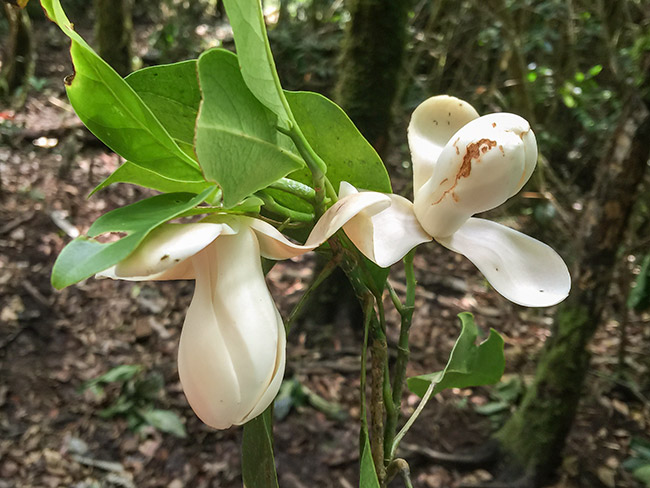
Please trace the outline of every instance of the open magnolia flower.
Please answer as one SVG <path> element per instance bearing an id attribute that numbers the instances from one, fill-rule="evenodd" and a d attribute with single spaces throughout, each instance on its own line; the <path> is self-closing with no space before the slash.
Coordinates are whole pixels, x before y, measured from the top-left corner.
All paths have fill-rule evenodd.
<path id="1" fill-rule="evenodd" d="M 181 334 L 178 355 L 178 369 L 182 386 L 189 403 L 199 418 L 209 426 L 219 429 L 242 424 L 262 413 L 275 397 L 281 384 L 285 365 L 285 331 L 283 322 L 265 282 L 260 256 L 272 259 L 284 259 L 299 255 L 316 248 L 356 213 L 356 207 L 341 209 L 343 202 L 332 207 L 337 210 L 318 222 L 305 245 L 295 245 L 268 223 L 249 217 L 216 214 L 198 223 L 184 224 L 163 224 L 152 231 L 135 251 L 118 264 L 100 273 L 96 277 L 137 281 L 196 279 L 195 292 L 187 313 Z M 389 205 L 387 197 L 381 194 L 368 193 L 356 202 L 370 211 L 377 211 Z"/>
<path id="2" fill-rule="evenodd" d="M 537 155 L 536 139 L 528 123 L 516 114 L 496 113 L 480 117 L 471 105 L 454 97 L 438 96 L 427 100 L 417 107 L 412 116 L 408 136 L 414 171 L 414 204 L 399 195 L 387 195 L 391 203 L 387 208 L 365 206 L 361 202 L 367 192 L 359 192 L 349 184 L 341 183 L 339 208 L 354 207 L 359 212 L 342 227 L 347 235 L 366 256 L 382 267 L 389 266 L 403 257 L 414 246 L 434 239 L 444 246 L 469 258 L 497 291 L 512 302 L 526 306 L 551 306 L 561 301 L 569 294 L 570 278 L 567 267 L 559 255 L 547 245 L 521 233 L 491 221 L 471 217 L 477 213 L 495 208 L 517 193 L 529 179 L 536 165 Z M 323 216 L 332 219 L 328 214 L 340 211 L 333 207 Z"/>

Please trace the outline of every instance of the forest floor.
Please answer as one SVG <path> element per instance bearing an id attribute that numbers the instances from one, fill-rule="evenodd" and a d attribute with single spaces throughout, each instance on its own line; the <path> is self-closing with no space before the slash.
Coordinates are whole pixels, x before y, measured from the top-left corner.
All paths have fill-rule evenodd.
<path id="1" fill-rule="evenodd" d="M 84 130 L 67 102 L 61 79 L 71 71 L 64 43 L 39 42 L 41 60 L 36 75 L 44 86 L 32 91 L 23 110 L 0 110 L 0 481 L 0 487 L 240 487 L 239 428 L 216 432 L 203 425 L 188 408 L 176 373 L 176 351 L 181 325 L 194 288 L 192 282 L 130 283 L 90 279 L 59 292 L 52 289 L 49 277 L 55 257 L 76 232 L 84 233 L 99 214 L 149 195 L 128 185 L 111 186 L 87 200 L 87 194 L 121 162 Z M 492 474 L 483 469 L 464 471 L 438 465 L 432 459 L 432 450 L 449 452 L 482 444 L 505 418 L 524 383 L 530 381 L 536 356 L 548 334 L 554 309 L 532 310 L 511 304 L 491 290 L 468 261 L 434 244 L 423 246 L 416 256 L 418 287 L 409 375 L 441 370 L 460 329 L 456 314 L 470 310 L 484 332 L 494 326 L 506 339 L 507 370 L 502 389 L 480 388 L 444 392 L 433 399 L 404 441 L 403 455 L 411 464 L 414 487 L 449 488 L 489 480 Z M 346 325 L 343 316 L 328 321 L 304 319 L 293 329 L 288 341 L 287 378 L 293 378 L 321 397 L 340 406 L 337 416 L 306 405 L 295 408 L 275 424 L 276 452 L 281 487 L 355 487 L 358 464 L 358 381 L 360 337 L 357 325 Z M 631 439 L 647 435 L 650 424 L 650 407 L 641 396 L 629 395 L 613 381 L 621 338 L 614 316 L 604 324 L 590 347 L 594 354 L 593 365 L 555 487 L 614 488 L 641 487 L 621 465 L 628 456 Z M 108 387 L 102 396 L 79 387 L 116 366 L 140 364 L 145 372 L 161 373 L 166 386 L 153 403 L 158 408 L 171 410 L 183 419 L 188 435 L 183 440 L 150 428 L 134 434 L 121 417 L 103 418 L 98 413 L 120 395 L 117 386 Z M 285 319 L 313 276 L 314 258 L 309 256 L 276 264 L 267 279 Z M 626 358 L 633 369 L 643 352 L 638 340 L 647 320 L 630 322 Z M 397 188 L 408 186 L 408 173 L 399 166 L 400 154 L 389 158 Z M 389 343 L 397 340 L 397 313 L 389 312 Z M 414 395 L 404 395 L 405 412 L 411 413 L 418 402 Z M 404 277 L 398 269 L 391 278 L 399 292 Z"/>

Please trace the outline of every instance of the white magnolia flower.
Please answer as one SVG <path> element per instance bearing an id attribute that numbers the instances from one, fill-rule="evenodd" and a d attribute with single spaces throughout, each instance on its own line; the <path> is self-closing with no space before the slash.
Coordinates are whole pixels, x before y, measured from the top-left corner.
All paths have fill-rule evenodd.
<path id="1" fill-rule="evenodd" d="M 536 139 L 528 123 L 516 114 L 497 113 L 480 117 L 471 105 L 454 97 L 439 96 L 428 99 L 416 108 L 410 121 L 408 136 L 414 171 L 414 204 L 399 195 L 387 195 L 391 202 L 389 208 L 367 207 L 358 202 L 366 192 L 359 192 L 346 182 L 341 184 L 339 203 L 343 208 L 353 206 L 360 211 L 342 227 L 363 254 L 380 266 L 385 267 L 397 262 L 414 246 L 434 239 L 445 247 L 464 255 L 473 262 L 497 291 L 512 302 L 526 306 L 551 306 L 561 301 L 569 294 L 570 278 L 567 267 L 559 255 L 547 245 L 521 233 L 491 221 L 472 217 L 477 213 L 495 208 L 517 193 L 529 179 L 536 165 L 537 155 Z M 336 209 L 332 208 L 324 216 L 331 220 Z"/>
<path id="2" fill-rule="evenodd" d="M 98 274 L 99 278 L 125 279 L 130 281 L 196 279 L 195 292 L 187 313 L 181 334 L 178 355 L 178 369 L 182 386 L 189 403 L 199 418 L 209 426 L 220 429 L 243 424 L 262 413 L 275 397 L 281 384 L 285 366 L 285 350 L 286 340 L 283 322 L 265 282 L 260 256 L 272 259 L 285 259 L 302 254 L 319 246 L 354 214 L 359 205 L 376 212 L 389 204 L 385 195 L 368 193 L 346 210 L 341 202 L 334 206 L 336 212 L 318 222 L 305 245 L 297 245 L 289 241 L 274 227 L 258 219 L 240 216 L 216 215 L 193 224 L 164 224 L 153 230 L 136 250 L 120 263 Z"/>

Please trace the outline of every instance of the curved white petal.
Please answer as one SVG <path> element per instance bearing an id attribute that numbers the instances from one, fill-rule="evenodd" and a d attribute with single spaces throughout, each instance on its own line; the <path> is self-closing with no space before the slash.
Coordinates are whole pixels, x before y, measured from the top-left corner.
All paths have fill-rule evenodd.
<path id="1" fill-rule="evenodd" d="M 359 193 L 349 184 L 342 182 L 341 187 L 348 186 L 354 190 L 354 195 L 347 194 L 326 211 L 316 224 L 304 245 L 296 244 L 289 240 L 273 226 L 261 220 L 249 217 L 237 217 L 240 221 L 251 228 L 256 234 L 259 241 L 261 256 L 270 259 L 286 259 L 303 254 L 320 246 L 346 223 L 356 215 L 364 210 L 372 214 L 382 210 L 390 205 L 390 199 L 388 195 L 374 192 L 367 192 Z"/>
<path id="2" fill-rule="evenodd" d="M 285 365 L 285 333 L 281 318 L 265 283 L 259 257 L 260 253 L 257 239 L 251 230 L 242 228 L 239 234 L 222 236 L 192 259 L 196 275 L 196 290 L 182 329 L 178 355 L 179 376 L 188 401 L 199 418 L 208 425 L 218 429 L 223 429 L 244 423 L 254 413 L 263 411 L 274 398 L 279 388 Z"/>
<path id="3" fill-rule="evenodd" d="M 484 219 L 470 218 L 458 231 L 449 237 L 436 240 L 444 246 L 465 256 L 472 261 L 496 290 L 508 300 L 523 306 L 538 307 L 555 305 L 566 298 L 570 289 L 571 281 L 568 269 L 561 257 L 551 248 L 545 244 L 526 235 L 504 226 Z"/>
<path id="4" fill-rule="evenodd" d="M 414 209 L 419 221 L 427 232 L 436 237 L 450 236 L 473 214 L 491 209 L 501 204 L 516 193 L 532 174 L 537 158 L 535 137 L 526 121 L 517 115 L 505 113 L 499 113 L 481 117 L 470 122 L 454 134 L 439 156 L 434 175 L 415 194 Z"/>
<path id="5" fill-rule="evenodd" d="M 405 198 L 398 195 L 389 194 L 391 206 L 374 214 L 365 210 L 360 212 L 346 223 L 343 227 L 346 234 L 360 251 L 369 259 L 381 267 L 387 267 L 398 261 L 409 251 L 418 244 L 431 241 L 431 237 L 422 229 L 413 212 L 413 204 Z M 357 191 L 350 185 L 345 190 L 346 195 L 352 195 Z"/>
<path id="6" fill-rule="evenodd" d="M 120 279 L 132 281 L 194 279 L 194 273 L 191 263 L 187 259 L 203 249 L 221 235 L 234 234 L 235 230 L 227 224 L 203 223 L 191 224 L 164 224 L 154 229 L 144 240 L 128 257 L 112 267 L 97 274 L 96 278 L 105 278 Z"/>
<path id="7" fill-rule="evenodd" d="M 348 193 L 325 212 L 314 227 L 305 244 L 313 249 L 321 244 L 358 214 L 365 211 L 367 215 L 373 215 L 387 208 L 391 205 L 391 199 L 389 195 L 376 192 L 355 192 Z M 345 186 L 342 182 L 341 187 L 349 190 L 352 185 Z"/>
<path id="8" fill-rule="evenodd" d="M 429 98 L 420 104 L 413 112 L 408 129 L 408 140 L 412 158 L 413 172 L 414 194 L 431 177 L 439 155 L 442 150 L 452 136 L 462 127 L 472 120 L 480 117 L 475 109 L 468 103 L 457 98 L 444 95 Z"/>

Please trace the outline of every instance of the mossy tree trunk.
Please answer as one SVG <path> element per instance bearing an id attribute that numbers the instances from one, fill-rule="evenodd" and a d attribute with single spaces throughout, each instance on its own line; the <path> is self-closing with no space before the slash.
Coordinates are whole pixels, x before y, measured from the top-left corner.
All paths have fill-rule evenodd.
<path id="1" fill-rule="evenodd" d="M 3 9 L 9 25 L 8 35 L 4 43 L 2 69 L 0 73 L 0 96 L 7 97 L 19 93 L 14 102 L 20 105 L 24 102 L 30 77 L 34 74 L 35 55 L 31 24 L 27 12 L 9 4 L 3 4 Z"/>
<path id="2" fill-rule="evenodd" d="M 339 77 L 335 90 L 335 99 L 348 114 L 364 135 L 381 155 L 386 151 L 388 130 L 391 122 L 392 108 L 397 91 L 405 44 L 407 14 L 411 2 L 407 0 L 349 0 L 349 7 L 351 18 L 344 38 Z"/>
<path id="3" fill-rule="evenodd" d="M 553 474 L 561 460 L 561 454 L 576 412 L 590 360 L 590 354 L 586 347 L 602 320 L 603 310 L 616 262 L 618 251 L 622 243 L 639 184 L 642 179 L 650 153 L 650 121 L 647 104 L 635 99 L 628 107 L 618 126 L 611 143 L 597 169 L 596 183 L 583 217 L 577 241 L 579 246 L 576 264 L 572 273 L 573 285 L 569 298 L 560 306 L 554 322 L 552 333 L 541 354 L 533 384 L 524 396 L 521 406 L 497 434 L 503 451 L 515 466 L 520 466 L 537 485 Z"/>
<path id="4" fill-rule="evenodd" d="M 100 56 L 114 68 L 120 75 L 124 76 L 132 70 L 132 43 L 133 33 L 131 0 L 95 0 L 95 12 L 96 16 L 95 27 L 96 44 Z"/>

